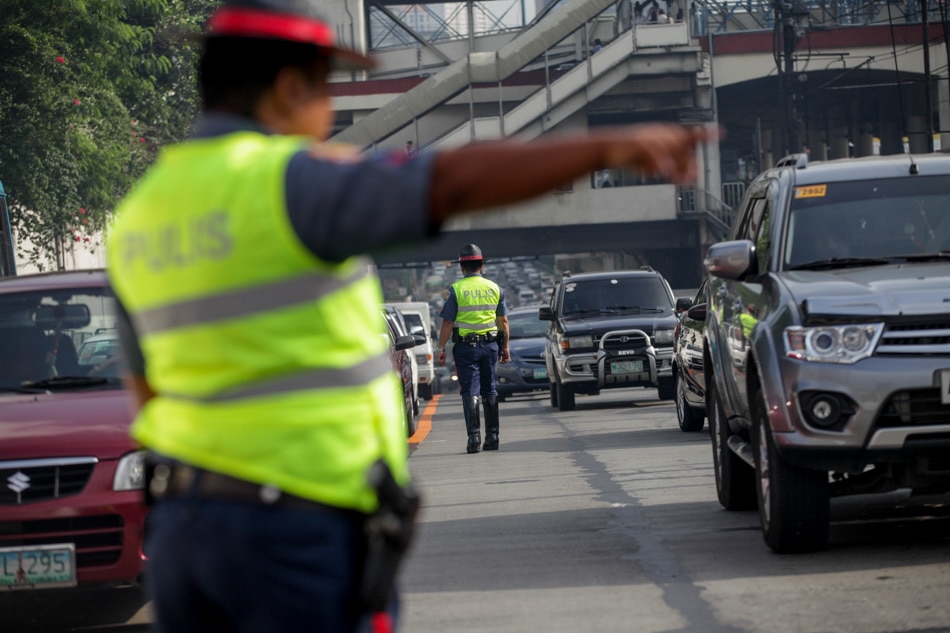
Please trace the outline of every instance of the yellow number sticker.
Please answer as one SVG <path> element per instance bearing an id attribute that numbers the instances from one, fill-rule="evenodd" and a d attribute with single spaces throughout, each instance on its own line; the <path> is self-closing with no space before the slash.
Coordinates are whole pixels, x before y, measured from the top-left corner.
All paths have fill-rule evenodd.
<path id="1" fill-rule="evenodd" d="M 827 185 L 824 184 L 820 185 L 795 187 L 795 199 L 819 197 L 824 197 L 826 194 Z"/>

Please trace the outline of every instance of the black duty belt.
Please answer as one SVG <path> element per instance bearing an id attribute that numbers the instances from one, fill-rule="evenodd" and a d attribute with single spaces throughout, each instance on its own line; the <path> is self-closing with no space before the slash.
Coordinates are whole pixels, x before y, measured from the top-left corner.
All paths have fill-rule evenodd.
<path id="1" fill-rule="evenodd" d="M 491 332 L 484 334 L 470 333 L 461 337 L 462 341 L 467 343 L 484 342 L 492 342 L 496 341 L 498 337 L 497 332 Z"/>
<path id="2" fill-rule="evenodd" d="M 161 500 L 188 497 L 250 503 L 284 508 L 297 509 L 329 513 L 356 518 L 364 516 L 357 511 L 324 504 L 320 502 L 288 494 L 273 486 L 259 484 L 239 479 L 172 460 L 160 458 L 149 463 L 148 471 L 148 493 L 154 500 Z"/>

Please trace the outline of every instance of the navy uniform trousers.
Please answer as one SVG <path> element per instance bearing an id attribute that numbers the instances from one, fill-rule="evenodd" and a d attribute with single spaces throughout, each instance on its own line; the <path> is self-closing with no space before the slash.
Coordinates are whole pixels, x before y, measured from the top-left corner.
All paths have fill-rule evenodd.
<path id="1" fill-rule="evenodd" d="M 494 341 L 479 341 L 471 343 L 460 341 L 454 345 L 453 352 L 460 388 L 460 395 L 464 397 L 473 396 L 496 396 L 495 377 L 495 367 L 499 353 L 498 343 Z"/>

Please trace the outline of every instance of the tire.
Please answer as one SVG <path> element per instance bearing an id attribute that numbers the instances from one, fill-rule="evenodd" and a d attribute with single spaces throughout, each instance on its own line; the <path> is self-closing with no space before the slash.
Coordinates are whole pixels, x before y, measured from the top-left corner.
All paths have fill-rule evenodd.
<path id="1" fill-rule="evenodd" d="M 412 414 L 412 406 L 410 401 L 407 397 L 406 402 L 405 413 L 407 425 L 407 437 L 412 437 L 416 431 L 418 426 L 416 417 Z"/>
<path id="2" fill-rule="evenodd" d="M 557 406 L 559 411 L 569 411 L 575 409 L 575 394 L 572 387 L 558 382 L 557 385 L 557 398 L 558 402 Z"/>
<path id="3" fill-rule="evenodd" d="M 677 417 L 680 429 L 684 432 L 700 432 L 704 428 L 705 422 L 705 412 L 701 409 L 691 406 L 686 399 L 686 392 L 687 390 L 685 380 L 680 372 L 676 372 L 675 377 L 675 400 Z"/>
<path id="4" fill-rule="evenodd" d="M 707 393 L 708 403 L 707 408 L 714 461 L 714 467 L 717 493 L 720 504 L 727 510 L 734 511 L 756 509 L 757 503 L 754 470 L 728 447 L 727 442 L 730 432 L 724 417 L 719 395 L 714 380 L 709 380 Z"/>
<path id="5" fill-rule="evenodd" d="M 549 387 L 550 403 L 553 408 L 558 406 L 557 384 L 554 382 L 550 382 Z"/>
<path id="6" fill-rule="evenodd" d="M 830 528 L 830 498 L 827 472 L 797 467 L 785 461 L 777 451 L 766 413 L 763 395 L 758 391 L 752 404 L 752 413 L 754 428 L 756 486 L 760 518 L 765 542 L 774 551 L 779 554 L 808 552 L 822 549 L 827 544 Z"/>
<path id="7" fill-rule="evenodd" d="M 661 400 L 674 400 L 676 395 L 675 384 L 672 378 L 667 379 L 659 379 L 657 388 L 658 392 L 658 398 Z"/>
<path id="8" fill-rule="evenodd" d="M 419 394 L 422 399 L 426 401 L 430 401 L 433 396 L 433 387 L 431 382 L 426 384 L 419 384 Z"/>

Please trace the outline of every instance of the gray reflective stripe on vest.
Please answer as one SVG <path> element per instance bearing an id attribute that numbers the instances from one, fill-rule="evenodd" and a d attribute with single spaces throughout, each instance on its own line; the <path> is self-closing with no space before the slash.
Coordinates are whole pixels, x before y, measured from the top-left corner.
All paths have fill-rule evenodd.
<path id="1" fill-rule="evenodd" d="M 363 386 L 393 370 L 388 353 L 374 356 L 354 366 L 345 368 L 326 368 L 303 371 L 279 378 L 261 381 L 231 389 L 220 393 L 204 396 L 199 396 L 162 391 L 159 395 L 169 399 L 190 401 L 197 403 L 210 403 L 227 402 L 266 396 L 280 395 L 302 391 Z"/>
<path id="2" fill-rule="evenodd" d="M 458 312 L 488 311 L 490 310 L 492 311 L 496 310 L 498 306 L 497 302 L 496 304 L 468 305 L 458 307 Z"/>
<path id="3" fill-rule="evenodd" d="M 367 276 L 370 270 L 361 266 L 356 272 L 347 277 L 339 278 L 309 273 L 303 276 L 268 283 L 209 296 L 186 300 L 138 312 L 134 316 L 138 336 L 150 335 L 193 325 L 203 324 L 253 315 L 319 299 L 335 291 L 342 289 Z"/>
<path id="4" fill-rule="evenodd" d="M 454 324 L 455 327 L 471 329 L 497 330 L 497 327 L 495 327 L 495 321 L 493 320 L 489 322 L 484 322 L 476 323 L 461 321 L 455 321 Z"/>

